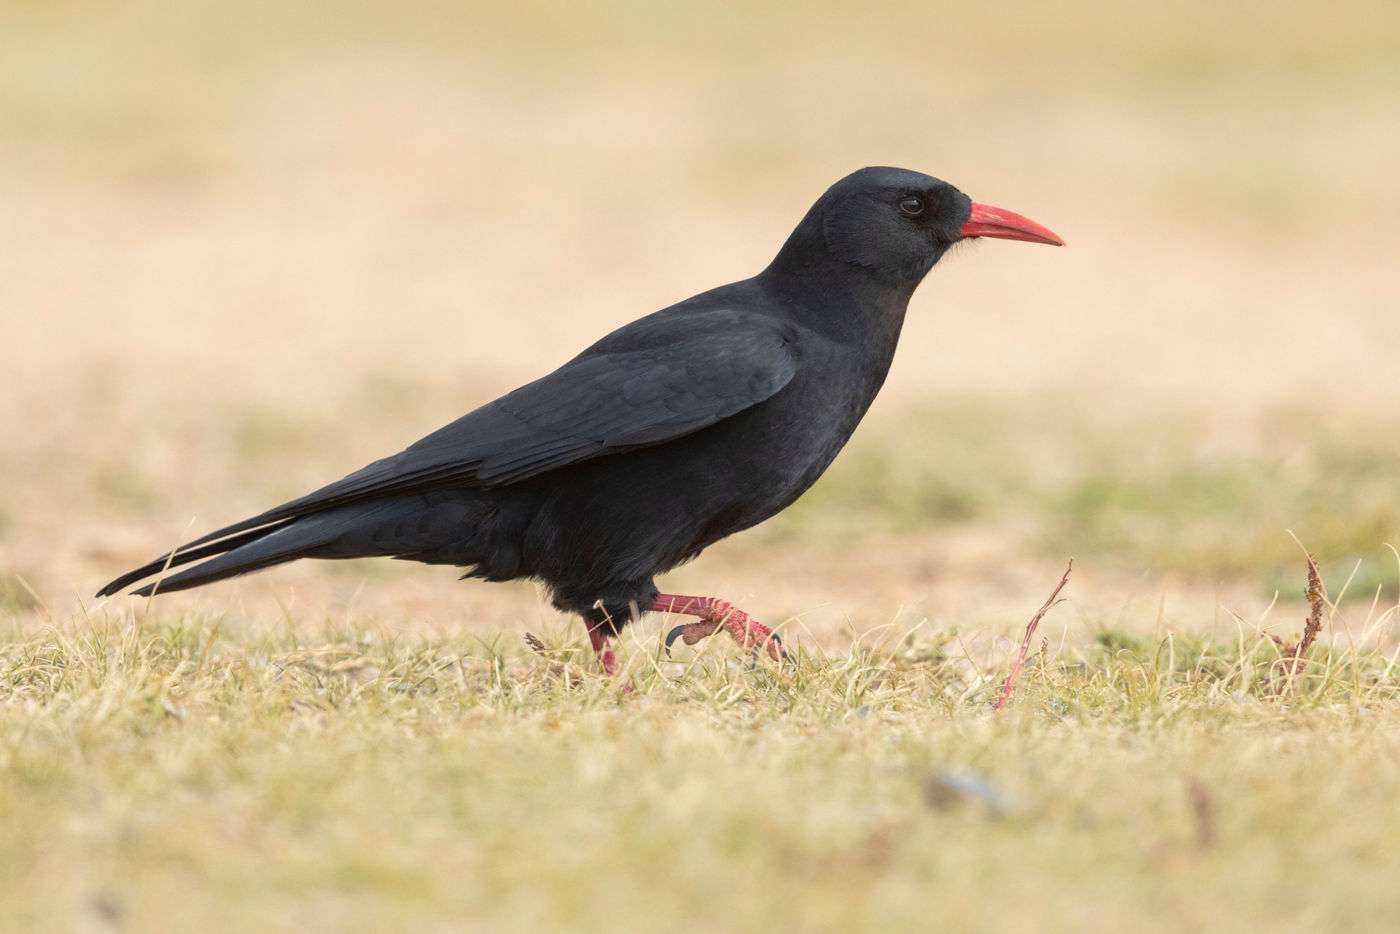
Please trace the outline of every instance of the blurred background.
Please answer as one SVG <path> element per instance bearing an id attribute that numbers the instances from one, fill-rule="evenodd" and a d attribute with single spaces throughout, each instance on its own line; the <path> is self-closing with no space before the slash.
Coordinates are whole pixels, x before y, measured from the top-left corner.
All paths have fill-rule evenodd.
<path id="1" fill-rule="evenodd" d="M 1076 571 L 1056 623 L 1081 634 L 1111 624 L 1235 634 L 1237 619 L 1296 632 L 1302 591 L 1305 547 L 1317 554 L 1333 597 L 1351 574 L 1359 621 L 1377 593 L 1394 603 L 1400 523 L 1400 228 L 1400 6 L 1392 2 L 980 3 L 594 4 L 131 2 L 44 2 L 0 4 L 0 592 L 33 625 L 74 619 L 100 584 L 166 548 L 334 479 L 559 364 L 609 329 L 706 288 L 758 272 L 823 188 L 859 166 L 889 163 L 927 172 L 1051 227 L 1070 243 L 1062 250 L 992 240 L 955 251 L 918 292 L 889 384 L 848 450 L 817 488 L 784 516 L 718 546 L 667 580 L 674 590 L 724 595 L 770 622 L 797 619 L 809 637 L 834 641 L 886 625 L 1018 630 L 1074 555 Z M 248 627 L 352 621 L 402 631 L 502 633 L 563 623 L 531 584 L 457 584 L 453 572 L 382 561 L 294 566 L 162 599 L 163 611 L 209 613 Z"/>

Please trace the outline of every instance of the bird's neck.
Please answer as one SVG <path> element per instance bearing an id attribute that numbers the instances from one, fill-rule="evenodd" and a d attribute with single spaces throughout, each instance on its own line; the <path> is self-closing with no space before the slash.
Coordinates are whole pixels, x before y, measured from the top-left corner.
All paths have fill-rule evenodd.
<path id="1" fill-rule="evenodd" d="M 839 342 L 864 345 L 877 353 L 886 347 L 890 357 L 898 340 L 908 303 L 918 283 L 890 283 L 877 277 L 872 270 L 835 261 L 797 266 L 784 263 L 782 253 L 758 278 L 769 295 L 783 306 L 792 320 Z"/>

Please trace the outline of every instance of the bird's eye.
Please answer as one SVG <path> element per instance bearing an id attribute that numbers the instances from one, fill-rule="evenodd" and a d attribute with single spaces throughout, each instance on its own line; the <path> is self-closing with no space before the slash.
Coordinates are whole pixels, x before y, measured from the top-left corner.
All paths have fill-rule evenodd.
<path id="1" fill-rule="evenodd" d="M 924 200 L 922 198 L 910 196 L 899 201 L 899 207 L 902 213 L 910 217 L 917 217 L 923 214 L 926 208 Z"/>

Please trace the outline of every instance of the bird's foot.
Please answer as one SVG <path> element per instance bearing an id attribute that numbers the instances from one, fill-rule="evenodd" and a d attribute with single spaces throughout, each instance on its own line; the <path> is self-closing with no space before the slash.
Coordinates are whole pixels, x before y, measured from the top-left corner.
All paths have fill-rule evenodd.
<path id="1" fill-rule="evenodd" d="M 698 621 L 674 627 L 667 634 L 665 644 L 668 654 L 673 643 L 679 637 L 686 645 L 693 645 L 722 628 L 740 645 L 753 651 L 764 647 L 775 661 L 793 661 L 792 656 L 785 648 L 779 635 L 727 602 L 713 598 L 669 595 L 662 594 L 657 597 L 650 608 L 652 611 L 676 613 L 700 617 Z"/>
<path id="2" fill-rule="evenodd" d="M 615 675 L 620 669 L 608 638 L 599 628 L 591 627 L 588 632 L 592 648 L 606 674 L 610 676 Z"/>

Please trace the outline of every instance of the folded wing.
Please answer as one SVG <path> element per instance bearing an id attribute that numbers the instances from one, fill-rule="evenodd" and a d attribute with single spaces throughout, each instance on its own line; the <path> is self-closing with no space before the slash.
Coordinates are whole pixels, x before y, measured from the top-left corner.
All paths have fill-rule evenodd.
<path id="1" fill-rule="evenodd" d="M 786 386 L 797 370 L 796 346 L 780 324 L 768 318 L 724 310 L 682 312 L 678 310 L 648 317 L 614 333 L 557 370 L 466 415 L 390 457 L 384 458 L 316 491 L 191 542 L 108 584 L 98 595 L 106 595 L 167 568 L 220 553 L 299 518 L 363 501 L 440 489 L 499 486 L 521 482 L 596 457 L 659 444 L 693 433 L 768 399 Z"/>

